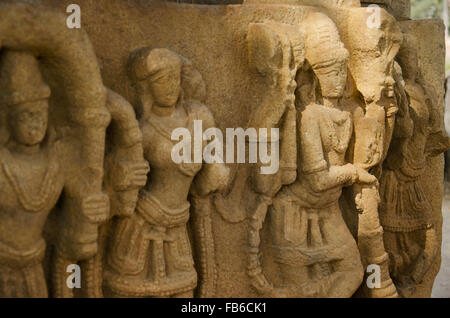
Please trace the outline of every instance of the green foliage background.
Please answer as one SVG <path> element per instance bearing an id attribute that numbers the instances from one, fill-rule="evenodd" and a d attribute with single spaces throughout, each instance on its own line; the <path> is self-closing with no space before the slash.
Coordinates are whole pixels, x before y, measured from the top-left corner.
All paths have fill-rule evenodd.
<path id="1" fill-rule="evenodd" d="M 432 18 L 430 17 L 438 18 L 442 18 L 443 6 L 443 0 L 411 0 L 412 9 L 411 12 L 413 18 Z"/>

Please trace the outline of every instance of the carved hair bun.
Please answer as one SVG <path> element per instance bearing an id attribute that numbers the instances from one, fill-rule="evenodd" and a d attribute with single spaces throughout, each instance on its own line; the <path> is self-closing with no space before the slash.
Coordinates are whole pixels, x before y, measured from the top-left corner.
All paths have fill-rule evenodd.
<path id="1" fill-rule="evenodd" d="M 9 106 L 46 99 L 50 97 L 51 91 L 48 85 L 43 80 L 41 75 L 36 57 L 29 53 L 19 51 L 5 50 L 0 57 L 0 104 Z"/>

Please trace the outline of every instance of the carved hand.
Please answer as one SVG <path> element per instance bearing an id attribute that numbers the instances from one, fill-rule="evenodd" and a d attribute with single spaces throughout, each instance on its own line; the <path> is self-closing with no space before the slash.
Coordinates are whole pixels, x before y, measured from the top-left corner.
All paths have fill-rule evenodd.
<path id="1" fill-rule="evenodd" d="M 149 165 L 147 161 L 143 161 L 139 162 L 121 162 L 117 163 L 115 167 L 112 172 L 112 180 L 114 187 L 117 191 L 124 191 L 132 189 L 141 188 L 145 186 L 147 182 L 147 174 L 149 173 L 150 169 Z"/>
<path id="2" fill-rule="evenodd" d="M 358 178 L 358 173 L 356 168 L 357 167 L 352 164 L 346 164 L 346 165 L 342 167 L 340 167 L 344 169 L 342 178 L 349 181 L 342 183 L 346 186 L 350 186 L 357 182 Z"/>
<path id="3" fill-rule="evenodd" d="M 378 180 L 375 176 L 371 174 L 367 171 L 366 170 L 359 167 L 357 167 L 358 181 L 359 183 L 368 184 L 376 184 L 378 187 Z"/>
<path id="4" fill-rule="evenodd" d="M 106 221 L 109 215 L 110 206 L 109 201 L 109 197 L 105 194 L 97 194 L 89 196 L 83 199 L 81 207 L 83 215 L 92 223 L 96 224 L 100 224 Z"/>

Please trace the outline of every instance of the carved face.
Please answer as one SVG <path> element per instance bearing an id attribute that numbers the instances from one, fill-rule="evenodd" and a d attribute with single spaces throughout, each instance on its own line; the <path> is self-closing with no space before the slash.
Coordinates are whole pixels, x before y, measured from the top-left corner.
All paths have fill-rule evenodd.
<path id="1" fill-rule="evenodd" d="M 17 143 L 28 146 L 32 146 L 40 144 L 45 137 L 47 131 L 48 121 L 48 100 L 40 100 L 42 101 L 29 102 L 14 106 L 9 106 L 14 108 L 11 112 L 9 118 L 12 136 Z"/>
<path id="2" fill-rule="evenodd" d="M 320 86 L 323 97 L 332 98 L 339 98 L 343 96 L 345 90 L 347 79 L 347 60 L 343 58 L 343 60 L 332 64 L 328 66 L 323 67 L 314 70 L 315 73 L 319 81 Z"/>
<path id="3" fill-rule="evenodd" d="M 150 81 L 150 89 L 153 97 L 156 104 L 163 107 L 171 107 L 175 105 L 180 95 L 181 87 L 181 73 L 179 69 L 173 68 L 158 73 L 151 77 Z"/>

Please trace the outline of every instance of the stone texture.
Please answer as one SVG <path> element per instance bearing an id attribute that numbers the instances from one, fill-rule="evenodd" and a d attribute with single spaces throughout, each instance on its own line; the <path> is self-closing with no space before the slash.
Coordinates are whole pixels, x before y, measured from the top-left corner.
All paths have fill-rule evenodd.
<path id="1" fill-rule="evenodd" d="M 443 117 L 444 111 L 444 89 L 443 85 L 445 78 L 445 69 L 439 66 L 445 64 L 445 56 L 444 25 L 441 20 L 421 20 L 419 21 L 406 21 L 401 23 L 402 29 L 420 39 L 428 39 L 425 41 L 419 41 L 418 54 L 419 52 L 419 66 L 426 81 L 435 88 L 438 95 L 437 110 L 439 114 L 439 125 L 444 129 Z M 425 185 L 424 190 L 433 208 L 432 218 L 436 225 L 438 240 L 438 245 L 441 246 L 442 234 L 442 215 L 443 179 L 443 155 L 427 160 L 426 174 L 424 173 L 421 180 Z M 439 252 L 432 266 L 426 275 L 422 283 L 412 297 L 430 297 L 435 277 L 439 271 L 441 259 L 441 253 Z"/>
<path id="2" fill-rule="evenodd" d="M 47 240 L 46 258 L 33 264 L 39 287 L 35 294 L 18 293 L 22 296 L 47 295 L 42 266 L 53 297 L 73 297 L 73 291 L 65 287 L 67 265 L 79 262 L 87 278 L 75 296 L 193 297 L 383 297 L 410 296 L 429 297 L 440 262 L 439 254 L 427 258 L 424 278 L 417 274 L 408 293 L 393 268 L 392 239 L 387 232 L 391 219 L 380 217 L 386 202 L 384 187 L 388 169 L 398 176 L 403 166 L 392 165 L 400 145 L 417 145 L 409 133 L 415 128 L 424 143 L 443 130 L 444 31 L 442 22 L 431 20 L 399 22 L 382 9 L 379 28 L 366 23 L 371 14 L 356 1 L 248 1 L 243 4 L 207 5 L 154 1 L 118 1 L 80 0 L 83 30 L 68 30 L 65 24 L 66 8 L 72 1 L 43 0 L 22 5 L 0 2 L 1 108 L 19 104 L 12 126 L 2 122 L 4 133 L 0 159 L 9 167 L 15 162 L 6 152 L 29 148 L 21 137 L 35 122 L 18 119 L 34 113 L 35 101 L 48 102 L 50 112 L 40 111 L 38 116 L 47 117 L 63 150 L 55 156 L 67 171 L 55 175 L 68 182 L 69 194 L 47 218 L 66 184 L 62 181 L 53 201 L 34 195 L 44 206 L 40 221 L 27 223 L 38 238 Z M 266 175 L 259 173 L 267 164 L 243 164 L 173 163 L 171 156 L 171 131 L 179 127 L 194 132 L 193 119 L 203 120 L 204 128 L 279 128 L 279 136 L 263 140 L 260 131 L 247 144 L 271 148 L 279 142 L 280 160 L 278 173 Z M 418 255 L 428 254 L 427 241 L 440 247 L 442 220 L 441 212 L 443 163 L 441 154 L 450 144 L 442 133 L 430 149 L 425 149 L 416 159 L 426 159 L 426 170 L 417 169 L 418 177 L 433 212 L 421 225 L 426 237 L 436 233 L 437 241 L 421 239 Z M 405 33 L 417 38 L 418 69 L 422 75 L 422 81 L 410 81 L 402 42 Z M 0 216 L 7 217 L 6 208 L 20 212 L 28 206 L 21 196 L 0 191 Z M 22 281 L 9 254 L 0 254 L 1 275 L 15 279 L 18 290 L 34 282 Z M 27 157 L 17 178 L 33 177 L 30 166 L 45 168 L 54 158 Z M 379 265 L 381 286 L 374 289 L 366 285 L 365 266 Z M 9 250 L 28 250 L 31 244 L 15 245 L 12 230 L 6 227 L 0 240 Z M 407 19 L 408 3 L 396 1 L 385 8 L 399 20 Z M 87 232 L 91 240 L 87 250 L 72 243 Z M 15 217 L 10 221 L 0 218 L 0 228 L 12 223 L 19 229 L 25 224 Z M 104 121 L 95 122 L 77 107 L 87 108 Z M 28 74 L 34 81 L 20 91 L 19 87 Z M 13 286 L 0 291 L 0 297 L 13 295 Z M 417 124 L 403 135 L 398 132 L 412 122 Z M 53 139 L 40 139 L 38 144 L 53 146 Z M 1 175 L 4 185 L 15 184 Z M 417 108 L 430 111 L 416 115 Z M 84 173 L 91 182 L 84 186 Z M 34 175 L 33 185 L 41 180 Z"/>

